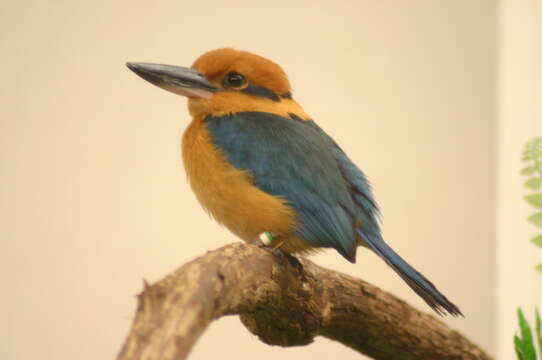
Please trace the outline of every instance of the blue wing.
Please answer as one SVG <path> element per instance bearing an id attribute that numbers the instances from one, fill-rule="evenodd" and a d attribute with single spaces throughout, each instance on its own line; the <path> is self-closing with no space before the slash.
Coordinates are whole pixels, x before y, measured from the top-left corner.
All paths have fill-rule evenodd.
<path id="1" fill-rule="evenodd" d="M 372 237 L 381 238 L 381 233 L 379 223 L 379 217 L 380 213 L 377 205 L 373 197 L 370 184 L 365 175 L 350 159 L 333 139 L 328 135 L 313 121 L 310 121 L 306 124 L 319 131 L 322 137 L 325 138 L 337 162 L 344 180 L 347 184 L 349 193 L 355 205 L 355 212 L 354 216 L 359 224 L 362 224 L 364 234 Z M 290 115 L 295 119 L 295 115 Z M 367 236 L 361 236 L 364 238 Z"/>
<path id="2" fill-rule="evenodd" d="M 364 176 L 329 137 L 314 123 L 261 112 L 246 112 L 220 117 L 207 117 L 206 122 L 214 140 L 215 145 L 222 150 L 230 162 L 239 169 L 251 171 L 256 187 L 270 194 L 283 197 L 296 211 L 299 217 L 300 223 L 297 235 L 312 245 L 319 247 L 333 247 L 350 261 L 355 261 L 356 245 L 356 225 L 361 220 L 366 231 L 379 231 L 375 215 L 376 208 Z"/>

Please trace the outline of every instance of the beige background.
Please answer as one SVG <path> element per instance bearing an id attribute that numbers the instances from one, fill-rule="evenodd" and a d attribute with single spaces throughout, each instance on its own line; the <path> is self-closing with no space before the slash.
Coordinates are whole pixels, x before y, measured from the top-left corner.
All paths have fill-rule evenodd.
<path id="1" fill-rule="evenodd" d="M 498 119 L 497 226 L 497 312 L 496 316 L 497 324 L 496 350 L 501 360 L 517 358 L 509 344 L 510 334 L 517 332 L 517 323 L 516 308 L 520 305 L 528 318 L 534 324 L 534 307 L 542 305 L 542 279 L 539 273 L 534 271 L 535 265 L 542 263 L 542 252 L 528 240 L 541 233 L 540 229 L 527 222 L 526 218 L 537 211 L 523 199 L 524 194 L 533 193 L 522 186 L 528 178 L 517 171 L 525 166 L 518 155 L 528 140 L 542 136 L 542 74 L 540 66 L 542 60 L 542 2 L 537 0 L 502 0 L 500 4 L 498 32 L 499 41 L 498 62 Z"/>
<path id="2" fill-rule="evenodd" d="M 494 353 L 495 259 L 494 234 L 496 2 L 487 0 L 420 0 L 368 1 L 236 1 L 228 2 L 190 1 L 3 1 L 0 16 L 1 86 L 0 106 L 0 219 L 1 237 L 0 358 L 5 360 L 48 359 L 112 359 L 119 349 L 131 321 L 143 278 L 154 282 L 184 262 L 236 239 L 205 216 L 186 183 L 179 156 L 179 137 L 189 120 L 184 100 L 147 84 L 123 67 L 126 60 L 189 65 L 202 52 L 225 45 L 250 50 L 275 60 L 285 68 L 294 86 L 294 96 L 370 176 L 383 211 L 385 236 L 393 247 L 440 287 L 466 313 L 466 318 L 444 320 Z M 191 359 L 232 358 L 330 359 L 359 359 L 357 353 L 319 337 L 312 346 L 288 349 L 266 347 L 244 329 L 235 317 L 214 323 L 194 349 Z M 370 280 L 424 310 L 429 308 L 376 256 L 361 248 L 356 266 L 348 263 L 331 251 L 313 258 L 317 263 Z"/>

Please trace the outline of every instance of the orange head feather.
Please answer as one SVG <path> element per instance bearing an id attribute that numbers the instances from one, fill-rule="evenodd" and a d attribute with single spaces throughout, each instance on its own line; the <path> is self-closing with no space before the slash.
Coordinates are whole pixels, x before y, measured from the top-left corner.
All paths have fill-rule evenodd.
<path id="1" fill-rule="evenodd" d="M 304 119 L 309 118 L 301 108 L 291 97 L 291 87 L 286 74 L 280 66 L 272 61 L 249 52 L 237 50 L 230 48 L 222 48 L 207 52 L 199 57 L 192 66 L 196 70 L 219 89 L 210 99 L 198 97 L 191 97 L 188 104 L 191 115 L 196 119 L 211 115 L 217 116 L 246 111 L 261 111 L 286 116 L 290 113 L 294 113 Z"/>
<path id="2" fill-rule="evenodd" d="M 222 48 L 207 52 L 199 57 L 192 66 L 196 70 L 218 86 L 224 88 L 225 87 L 225 77 L 230 73 L 234 72 L 242 75 L 246 78 L 247 82 L 244 86 L 251 84 L 263 87 L 278 95 L 284 95 L 290 92 L 290 84 L 286 74 L 280 66 L 272 61 L 252 53 L 228 48 Z"/>

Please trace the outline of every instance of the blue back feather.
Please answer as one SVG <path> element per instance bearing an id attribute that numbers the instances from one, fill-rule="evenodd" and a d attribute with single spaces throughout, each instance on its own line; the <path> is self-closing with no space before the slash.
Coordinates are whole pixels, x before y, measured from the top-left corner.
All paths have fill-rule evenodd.
<path id="1" fill-rule="evenodd" d="M 300 224 L 297 235 L 313 246 L 322 247 L 333 247 L 350 261 L 355 261 L 356 239 L 354 225 L 358 219 L 363 219 L 365 224 L 372 223 L 366 231 L 379 231 L 375 216 L 375 207 L 363 174 L 351 184 L 347 178 L 355 174 L 355 167 L 327 135 L 313 123 L 261 112 L 244 112 L 220 117 L 209 117 L 205 120 L 212 135 L 215 144 L 236 168 L 250 171 L 253 176 L 255 186 L 269 194 L 281 196 L 296 210 Z"/>
<path id="2" fill-rule="evenodd" d="M 380 213 L 377 205 L 373 197 L 370 184 L 365 175 L 350 159 L 333 139 L 328 135 L 313 121 L 309 121 L 307 124 L 317 129 L 326 140 L 330 149 L 333 153 L 341 171 L 342 175 L 348 186 L 349 193 L 355 204 L 355 212 L 354 216 L 363 226 L 364 233 L 374 237 L 381 237 L 381 233 L 379 223 L 379 217 Z"/>

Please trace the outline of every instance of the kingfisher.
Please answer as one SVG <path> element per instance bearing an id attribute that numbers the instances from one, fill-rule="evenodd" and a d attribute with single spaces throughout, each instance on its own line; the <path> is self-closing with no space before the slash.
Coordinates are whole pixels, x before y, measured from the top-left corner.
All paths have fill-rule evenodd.
<path id="1" fill-rule="evenodd" d="M 463 315 L 457 306 L 448 300 L 432 283 L 397 254 L 382 238 L 379 220 L 379 211 L 366 176 L 331 137 L 314 121 L 294 99 L 287 75 L 277 63 L 255 54 L 230 48 L 222 48 L 202 54 L 190 67 L 130 62 L 126 65 L 140 77 L 163 89 L 188 98 L 188 109 L 192 119 L 182 138 L 182 157 L 189 182 L 198 200 L 210 215 L 242 240 L 251 243 L 260 239 L 266 245 L 288 253 L 310 254 L 325 248 L 333 248 L 348 261 L 355 263 L 357 246 L 361 245 L 370 249 L 385 261 L 427 304 L 439 314 Z"/>

